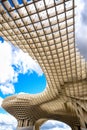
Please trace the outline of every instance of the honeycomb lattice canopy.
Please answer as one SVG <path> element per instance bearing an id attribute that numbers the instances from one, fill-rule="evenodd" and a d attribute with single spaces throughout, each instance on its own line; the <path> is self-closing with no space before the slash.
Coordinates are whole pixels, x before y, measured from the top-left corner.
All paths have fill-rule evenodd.
<path id="1" fill-rule="evenodd" d="M 25 52 L 32 56 L 32 57 L 38 61 L 44 72 L 46 76 L 47 80 L 47 85 L 46 89 L 43 93 L 36 95 L 31 95 L 27 94 L 17 95 L 9 97 L 4 100 L 2 105 L 6 110 L 17 118 L 19 122 L 19 126 L 26 126 L 30 125 L 34 122 L 41 118 L 49 118 L 63 121 L 67 123 L 72 126 L 78 126 L 80 125 L 85 128 L 87 123 L 87 69 L 87 65 L 85 61 L 75 47 L 75 4 L 74 0 L 32 0 L 28 2 L 24 0 L 22 4 L 19 4 L 17 0 L 12 0 L 12 3 L 6 0 L 2 0 L 0 4 L 0 35 L 7 41 L 9 41 L 16 46 L 20 48 Z"/>

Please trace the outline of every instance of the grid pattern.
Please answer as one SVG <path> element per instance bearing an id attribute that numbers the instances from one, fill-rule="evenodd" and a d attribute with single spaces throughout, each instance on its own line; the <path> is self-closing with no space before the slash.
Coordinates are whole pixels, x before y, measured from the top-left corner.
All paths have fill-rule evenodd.
<path id="1" fill-rule="evenodd" d="M 27 95 L 20 95 L 16 97 L 10 98 L 5 99 L 3 106 L 4 108 L 12 114 L 18 119 L 27 118 L 31 117 L 32 114 L 34 119 L 38 119 L 47 115 L 47 117 L 54 115 L 54 119 L 56 114 L 61 111 L 62 112 L 67 113 L 67 110 L 73 114 L 71 123 L 72 122 L 77 124 L 76 120 L 76 114 L 72 103 L 73 99 L 75 100 L 80 99 L 85 100 L 85 96 L 87 95 L 87 89 L 86 85 L 87 73 L 86 68 L 87 66 L 85 61 L 77 50 L 76 51 L 75 44 L 75 18 L 74 20 L 75 12 L 75 4 L 74 0 L 58 0 L 60 1 L 54 0 L 30 0 L 32 1 L 28 2 L 25 0 L 23 0 L 23 4 L 19 4 L 17 0 L 14 1 L 12 0 L 12 3 L 8 3 L 10 2 L 5 0 L 0 2 L 0 34 L 6 41 L 10 41 L 12 43 L 16 46 L 20 48 L 25 52 L 32 56 L 32 58 L 36 59 L 39 63 L 43 70 L 46 76 L 48 85 L 47 86 L 46 90 L 41 94 L 35 96 Z M 66 117 L 61 117 L 63 121 L 67 120 Z M 36 108 L 37 115 L 32 113 L 36 110 L 35 109 Z M 66 103 L 67 101 L 71 103 Z M 34 108 L 35 107 L 32 106 L 37 106 Z M 68 123 L 70 123 L 69 120 Z M 11 105 L 11 110 L 10 108 Z M 26 113 L 25 111 L 26 108 Z"/>
<path id="2" fill-rule="evenodd" d="M 9 41 L 15 45 L 19 46 L 23 51 L 28 52 L 32 57 L 37 59 L 43 70 L 44 71 L 47 78 L 49 88 L 51 86 L 53 87 L 52 88 L 59 92 L 61 88 L 60 89 L 60 85 L 64 85 L 64 82 L 68 82 L 70 81 L 68 80 L 73 81 L 74 76 L 75 78 L 77 77 L 76 70 L 75 55 L 74 34 L 74 25 L 73 27 L 74 21 L 74 1 L 67 0 L 63 1 L 61 0 L 58 2 L 53 1 L 55 0 L 48 1 L 50 0 L 40 1 L 42 0 L 38 1 L 32 2 L 26 5 L 25 3 L 22 5 L 18 6 L 16 2 L 12 4 L 14 4 L 14 8 L 8 7 L 10 6 L 8 1 L 5 2 L 1 4 L 0 8 L 1 14 L 1 21 L 0 19 L 1 26 L 0 28 L 1 32 L 1 36 L 4 36 L 5 39 Z"/>

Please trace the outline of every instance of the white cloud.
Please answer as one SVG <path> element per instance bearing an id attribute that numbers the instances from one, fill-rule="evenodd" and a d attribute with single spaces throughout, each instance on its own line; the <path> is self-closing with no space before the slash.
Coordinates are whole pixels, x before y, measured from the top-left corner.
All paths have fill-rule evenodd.
<path id="1" fill-rule="evenodd" d="M 59 121 L 49 120 L 43 124 L 40 128 L 42 129 L 40 130 L 71 130 L 71 127 L 64 123 Z"/>
<path id="2" fill-rule="evenodd" d="M 40 67 L 29 55 L 24 53 L 20 50 L 16 48 L 16 49 L 10 44 L 5 41 L 3 42 L 5 43 L 1 43 L 0 41 L 0 91 L 4 94 L 13 94 L 15 93 L 15 89 L 13 85 L 13 83 L 14 83 L 18 81 L 18 76 L 20 73 L 24 74 L 28 72 L 28 73 L 32 73 L 34 70 L 39 76 L 43 74 L 43 73 Z"/>
<path id="3" fill-rule="evenodd" d="M 76 38 L 76 43 L 79 50 L 81 54 L 81 56 L 82 54 L 87 61 L 87 12 L 86 14 L 87 10 L 87 1 L 85 0 L 77 0 L 75 1 L 77 6 L 76 9 L 76 14 L 75 21 L 76 19 L 75 23 L 75 27 L 76 35 L 75 34 Z"/>
<path id="4" fill-rule="evenodd" d="M 15 93 L 15 90 L 13 85 L 9 83 L 7 83 L 6 86 L 1 85 L 0 88 L 1 92 L 4 94 L 11 94 Z"/>
<path id="5" fill-rule="evenodd" d="M 24 73 L 23 74 L 27 73 L 27 71 L 31 71 L 29 72 L 35 71 L 39 74 L 37 75 L 42 75 L 43 73 L 38 63 L 34 60 L 26 53 L 25 54 L 20 50 L 14 52 L 14 57 L 13 64 L 15 64 L 17 68 L 18 66 L 20 69 L 20 73 Z M 16 58 L 15 59 L 15 57 L 16 57 Z"/>
<path id="6" fill-rule="evenodd" d="M 0 114 L 0 130 L 16 130 L 17 124 L 17 122 L 15 118 L 9 114 Z"/>
<path id="7" fill-rule="evenodd" d="M 12 58 L 11 55 L 12 51 L 11 50 L 11 46 L 5 42 L 3 43 L 5 44 L 1 44 L 0 42 L 0 83 L 3 83 L 11 78 L 11 81 L 14 74 L 14 72 L 11 66 L 12 62 Z"/>
<path id="8" fill-rule="evenodd" d="M 0 130 L 16 130 L 17 126 L 17 121 L 14 117 L 9 114 L 0 114 Z M 50 120 L 48 121 L 41 126 L 40 129 L 41 130 L 71 130 L 71 128 L 67 125 L 64 123 L 58 121 Z"/>

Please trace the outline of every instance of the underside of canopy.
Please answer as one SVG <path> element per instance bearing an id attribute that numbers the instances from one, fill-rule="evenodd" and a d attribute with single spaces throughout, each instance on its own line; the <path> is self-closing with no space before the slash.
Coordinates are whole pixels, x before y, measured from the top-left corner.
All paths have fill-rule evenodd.
<path id="1" fill-rule="evenodd" d="M 25 126 L 29 125 L 27 121 L 31 120 L 34 122 L 41 118 L 52 119 L 60 120 L 65 122 L 72 126 L 80 126 L 86 129 L 87 125 L 87 68 L 87 64 L 80 54 L 76 49 L 75 44 L 75 0 L 29 0 L 31 1 L 24 0 L 20 4 L 18 0 L 12 0 L 10 3 L 9 0 L 2 0 L 0 3 L 0 34 L 5 40 L 10 42 L 21 49 L 26 53 L 29 53 L 33 59 L 37 60 L 46 76 L 47 80 L 47 86 L 45 91 L 40 94 L 36 95 L 25 94 L 17 95 L 9 97 L 4 100 L 2 105 L 6 110 L 17 118 L 19 123 L 18 126 Z"/>

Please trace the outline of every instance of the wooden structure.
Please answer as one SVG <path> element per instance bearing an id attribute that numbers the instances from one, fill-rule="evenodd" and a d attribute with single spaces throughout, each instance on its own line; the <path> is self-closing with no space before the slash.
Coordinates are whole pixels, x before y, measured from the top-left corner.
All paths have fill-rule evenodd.
<path id="1" fill-rule="evenodd" d="M 10 41 L 12 43 L 16 46 L 22 49 L 25 53 L 29 53 L 32 57 L 32 58 L 37 60 L 46 76 L 47 80 L 47 86 L 44 92 L 37 95 L 33 95 L 27 94 L 16 95 L 6 98 L 3 102 L 2 106 L 18 120 L 18 130 L 30 129 L 34 129 L 38 130 L 40 125 L 46 120 L 51 119 L 62 121 L 66 123 L 71 126 L 73 130 L 79 130 L 82 128 L 87 129 L 87 64 L 80 54 L 76 49 L 75 44 L 75 1 L 73 0 L 34 0 L 26 1 L 28 0 L 23 0 L 21 4 L 19 0 L 13 0 L 9 2 L 9 0 L 1 0 L 0 5 L 0 34 L 6 41 Z"/>

